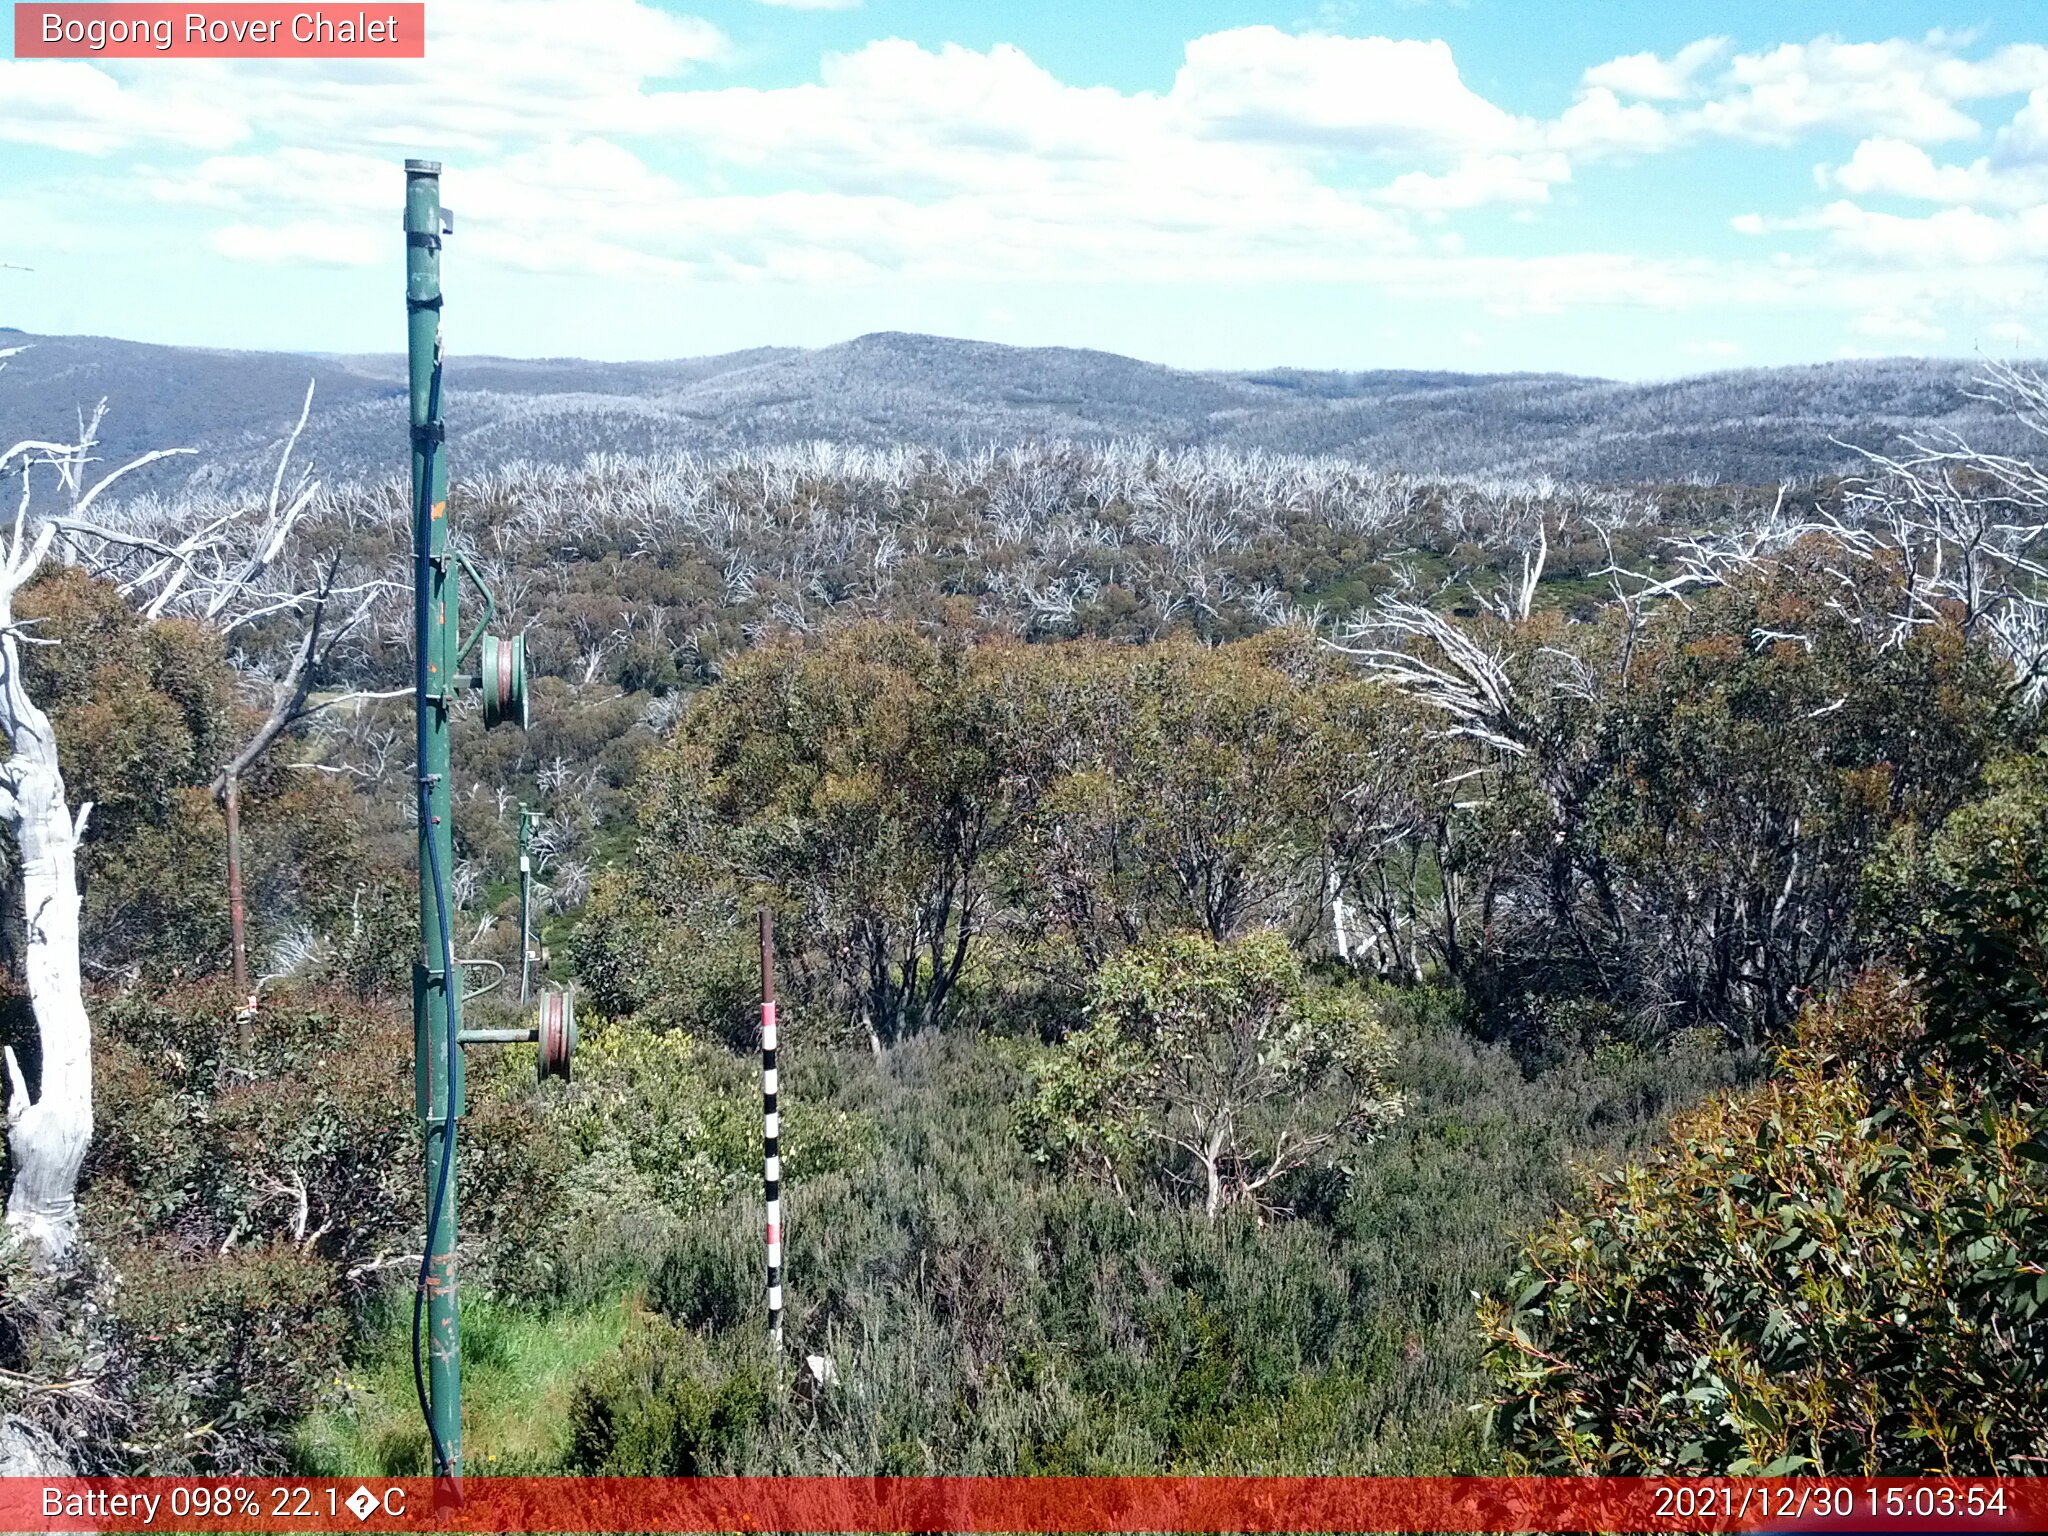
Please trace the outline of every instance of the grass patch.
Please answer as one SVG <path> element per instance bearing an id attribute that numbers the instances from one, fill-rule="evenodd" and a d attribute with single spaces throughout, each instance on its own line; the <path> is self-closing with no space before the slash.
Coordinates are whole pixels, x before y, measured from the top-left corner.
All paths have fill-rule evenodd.
<path id="1" fill-rule="evenodd" d="M 587 1366 L 618 1351 L 639 1300 L 637 1293 L 620 1293 L 582 1307 L 537 1311 L 504 1301 L 478 1299 L 463 1307 L 465 1470 L 473 1475 L 532 1475 L 557 1471 L 568 1446 L 568 1409 L 573 1386 Z M 410 1354 L 410 1293 L 396 1299 L 347 1373 L 335 1382 L 332 1398 L 301 1425 L 294 1444 L 296 1469 L 304 1475 L 333 1477 L 427 1475 L 430 1471 L 427 1435 L 418 1411 Z"/>

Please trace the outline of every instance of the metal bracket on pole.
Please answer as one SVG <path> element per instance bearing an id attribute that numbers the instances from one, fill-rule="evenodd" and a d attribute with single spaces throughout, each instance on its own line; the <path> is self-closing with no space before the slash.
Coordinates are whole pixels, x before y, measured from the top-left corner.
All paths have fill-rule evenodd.
<path id="1" fill-rule="evenodd" d="M 453 552 L 454 559 L 461 573 L 467 575 L 484 602 L 484 610 L 468 640 L 460 644 L 453 666 L 458 672 L 482 639 L 497 611 L 495 596 L 474 563 L 464 551 L 457 547 Z"/>

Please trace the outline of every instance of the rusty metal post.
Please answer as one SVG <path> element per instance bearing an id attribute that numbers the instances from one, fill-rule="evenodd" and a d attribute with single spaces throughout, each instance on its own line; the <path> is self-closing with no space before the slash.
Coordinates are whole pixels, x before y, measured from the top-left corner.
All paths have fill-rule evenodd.
<path id="1" fill-rule="evenodd" d="M 250 993 L 246 953 L 246 914 L 241 853 L 239 776 L 230 772 L 227 778 L 223 804 L 227 838 L 228 888 L 233 978 L 239 1018 L 239 1047 L 245 1055 L 252 1047 L 254 1003 Z"/>

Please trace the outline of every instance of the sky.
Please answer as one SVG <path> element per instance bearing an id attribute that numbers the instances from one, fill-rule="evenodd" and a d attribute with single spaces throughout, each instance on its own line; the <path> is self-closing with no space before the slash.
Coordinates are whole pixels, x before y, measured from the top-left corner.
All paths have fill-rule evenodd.
<path id="1" fill-rule="evenodd" d="M 425 61 L 16 61 L 0 50 L 0 326 L 219 347 L 386 353 L 403 348 L 402 160 L 439 158 L 457 230 L 444 251 L 449 353 L 648 359 L 842 341 L 873 330 L 915 330 L 1011 344 L 1099 347 L 1175 366 L 1552 370 L 1635 379 L 1871 355 L 2037 357 L 2048 351 L 2048 42 L 2041 0 L 1743 0 L 1283 0 L 428 0 Z"/>

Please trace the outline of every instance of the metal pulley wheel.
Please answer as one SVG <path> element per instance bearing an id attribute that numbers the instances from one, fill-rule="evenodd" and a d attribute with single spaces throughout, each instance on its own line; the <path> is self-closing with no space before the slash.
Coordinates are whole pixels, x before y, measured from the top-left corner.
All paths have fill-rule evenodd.
<path id="1" fill-rule="evenodd" d="M 524 730 L 528 724 L 528 697 L 525 640 L 523 633 L 504 640 L 487 632 L 481 639 L 479 651 L 479 683 L 486 729 L 509 722 Z"/>
<path id="2" fill-rule="evenodd" d="M 538 1010 L 539 1079 L 544 1081 L 551 1076 L 569 1080 L 577 1035 L 572 994 L 566 990 L 546 989 L 540 994 Z"/>

